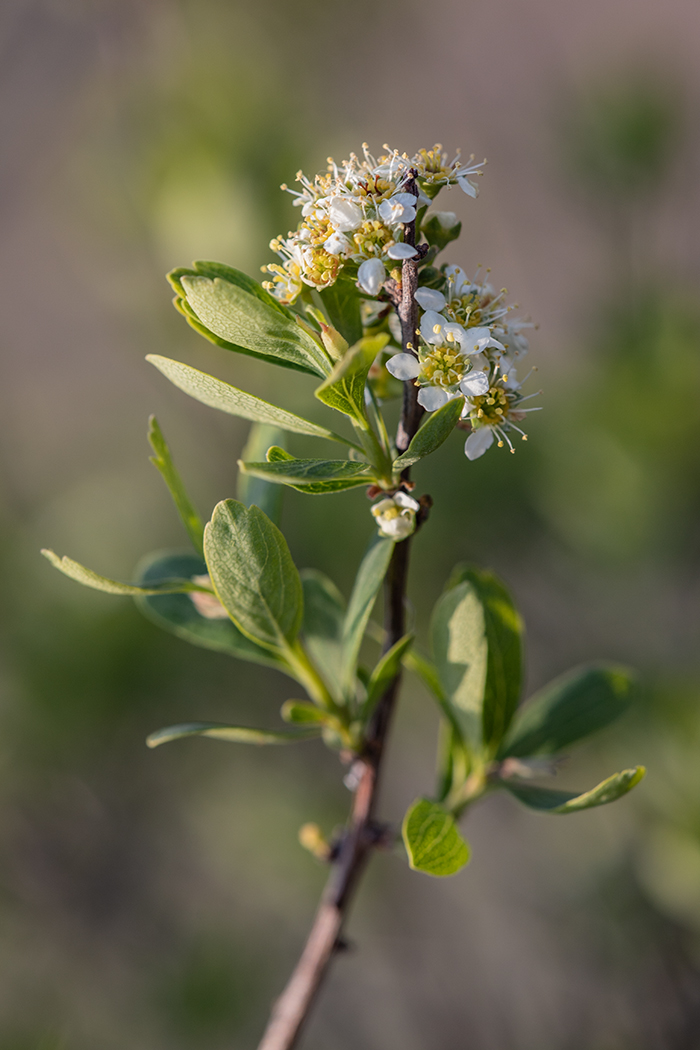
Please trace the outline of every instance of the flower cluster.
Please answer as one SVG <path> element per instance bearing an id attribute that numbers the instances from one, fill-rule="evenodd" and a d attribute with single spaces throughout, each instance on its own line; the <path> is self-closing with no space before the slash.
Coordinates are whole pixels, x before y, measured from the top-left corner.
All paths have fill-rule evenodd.
<path id="1" fill-rule="evenodd" d="M 469 459 L 476 459 L 485 452 L 497 437 L 499 446 L 506 444 L 514 451 L 508 431 L 517 431 L 525 441 L 526 436 L 519 425 L 529 412 L 538 409 L 522 408 L 521 382 L 517 380 L 517 361 L 527 353 L 528 343 L 522 332 L 530 323 L 506 319 L 511 309 L 503 303 L 505 289 L 496 294 L 489 283 L 468 278 L 459 266 L 448 266 L 443 269 L 444 290 L 424 287 L 418 289 L 414 296 L 423 312 L 420 323 L 420 341 L 416 351 L 394 354 L 387 362 L 387 371 L 401 381 L 413 380 L 419 388 L 418 401 L 428 411 L 435 411 L 452 399 L 461 396 L 465 398 L 462 419 L 471 432 L 465 444 L 465 453 Z"/>
<path id="2" fill-rule="evenodd" d="M 301 208 L 302 218 L 296 230 L 273 240 L 270 245 L 283 261 L 262 268 L 273 277 L 263 286 L 284 304 L 293 304 L 305 284 L 318 290 L 332 285 L 348 262 L 357 265 L 357 285 L 366 295 L 376 296 L 387 277 L 387 267 L 416 256 L 416 249 L 402 240 L 404 225 L 415 221 L 417 208 L 429 204 L 443 186 L 458 185 L 471 197 L 478 195 L 476 185 L 468 177 L 480 173 L 479 165 L 461 163 L 459 154 L 451 161 L 438 144 L 431 150 L 422 149 L 412 158 L 395 150 L 374 158 L 364 143 L 362 160 L 355 154 L 338 166 L 330 157 L 327 172 L 316 176 L 312 183 L 301 171 L 296 177 L 302 189 L 292 192 L 295 205 Z M 405 190 L 414 172 L 418 194 Z"/>

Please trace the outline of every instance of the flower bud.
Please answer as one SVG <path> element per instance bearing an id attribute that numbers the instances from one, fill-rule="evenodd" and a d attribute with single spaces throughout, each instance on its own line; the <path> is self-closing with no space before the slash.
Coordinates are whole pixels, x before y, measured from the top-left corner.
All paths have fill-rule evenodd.
<path id="1" fill-rule="evenodd" d="M 331 326 L 321 322 L 321 337 L 325 348 L 331 358 L 335 361 L 340 360 L 349 348 L 349 344 L 337 330 Z"/>
<path id="2" fill-rule="evenodd" d="M 380 536 L 392 539 L 397 542 L 406 539 L 415 531 L 416 521 L 416 513 L 419 509 L 419 503 L 407 494 L 399 490 L 393 497 L 388 497 L 380 501 L 370 509 L 378 524 Z"/>
<path id="3" fill-rule="evenodd" d="M 199 591 L 192 591 L 189 595 L 198 613 L 205 618 L 210 619 L 228 619 L 228 613 L 222 604 L 215 595 Z M 207 587 L 212 587 L 211 577 L 207 574 L 192 576 L 192 582 L 200 586 Z"/>

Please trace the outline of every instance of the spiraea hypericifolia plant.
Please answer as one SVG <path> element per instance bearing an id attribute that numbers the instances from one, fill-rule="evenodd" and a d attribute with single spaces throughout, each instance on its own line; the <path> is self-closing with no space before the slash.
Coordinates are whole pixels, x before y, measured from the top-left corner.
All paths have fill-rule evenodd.
<path id="1" fill-rule="evenodd" d="M 133 596 L 146 616 L 185 641 L 276 668 L 297 684 L 281 712 L 288 729 L 199 722 L 177 725 L 152 733 L 149 746 L 196 734 L 240 743 L 283 744 L 319 737 L 339 754 L 354 801 L 344 833 L 330 844 L 313 824 L 302 828 L 301 843 L 330 864 L 331 872 L 310 936 L 291 981 L 276 1004 L 260 1047 L 277 1050 L 293 1046 L 340 938 L 348 904 L 370 851 L 395 844 L 396 834 L 376 818 L 377 780 L 403 669 L 418 676 L 437 705 L 442 726 L 436 790 L 412 803 L 402 822 L 403 844 L 411 868 L 435 876 L 452 876 L 469 862 L 469 848 L 457 825 L 469 807 L 489 793 L 504 789 L 527 807 L 547 814 L 569 814 L 614 801 L 631 789 L 645 773 L 642 767 L 624 770 L 583 793 L 556 790 L 537 782 L 554 771 L 561 751 L 616 719 L 631 701 L 632 677 L 624 668 L 603 664 L 579 667 L 553 682 L 521 707 L 523 627 L 507 588 L 490 571 L 457 565 L 432 613 L 430 638 L 424 647 L 405 626 L 405 597 L 411 536 L 427 522 L 432 499 L 415 492 L 410 466 L 437 451 L 456 428 L 466 433 L 465 454 L 472 461 L 495 445 L 513 452 L 532 410 L 518 374 L 528 349 L 527 322 L 513 319 L 503 291 L 495 292 L 486 275 L 437 258 L 461 233 L 454 213 L 429 209 L 443 187 L 457 186 L 474 199 L 479 166 L 450 158 L 437 146 L 411 157 L 390 150 L 376 160 L 368 150 L 310 180 L 300 173 L 295 201 L 302 211 L 297 229 L 271 243 L 282 262 L 267 265 L 264 285 L 222 263 L 198 262 L 170 273 L 177 308 L 195 330 L 222 348 L 315 377 L 315 397 L 338 415 L 337 430 L 317 424 L 180 362 L 157 355 L 147 359 L 173 383 L 200 402 L 254 423 L 240 466 L 239 498 L 220 501 L 205 528 L 189 499 L 158 424 L 152 418 L 149 435 L 154 457 L 190 538 L 193 550 L 146 557 L 132 585 L 107 579 L 65 557 L 43 552 L 58 569 L 79 582 L 109 593 Z M 299 573 L 277 523 L 283 485 L 316 496 L 361 487 L 374 502 L 368 519 L 369 544 L 347 604 L 332 580 L 313 568 Z M 303 434 L 340 447 L 339 458 L 297 458 L 284 446 L 284 435 Z M 393 396 L 403 399 L 398 432 L 392 440 L 381 409 Z M 357 662 L 365 636 L 380 645 L 372 668 Z M 370 617 L 383 586 L 383 626 Z"/>

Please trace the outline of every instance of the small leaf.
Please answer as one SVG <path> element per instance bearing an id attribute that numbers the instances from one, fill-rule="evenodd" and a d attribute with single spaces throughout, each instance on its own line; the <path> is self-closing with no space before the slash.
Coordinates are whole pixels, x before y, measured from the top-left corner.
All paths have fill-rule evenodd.
<path id="1" fill-rule="evenodd" d="M 369 370 L 378 354 L 388 342 L 390 336 L 384 333 L 378 335 L 364 338 L 350 348 L 315 392 L 315 396 L 325 404 L 351 417 L 355 423 L 363 429 L 368 429 L 365 408 L 365 386 Z"/>
<path id="2" fill-rule="evenodd" d="M 331 366 L 325 351 L 296 321 L 293 314 L 281 307 L 261 288 L 244 275 L 220 264 L 195 264 L 195 270 L 178 269 L 169 276 L 182 301 L 183 311 L 204 328 L 204 334 L 211 333 L 219 340 L 224 340 L 229 349 L 250 354 L 280 364 L 323 377 L 329 374 Z"/>
<path id="3" fill-rule="evenodd" d="M 308 569 L 301 572 L 304 600 L 304 612 L 302 630 L 305 646 L 314 663 L 318 668 L 335 699 L 341 700 L 339 685 L 342 674 L 342 662 L 343 646 L 342 635 L 345 616 L 345 601 L 335 585 L 327 576 L 316 570 Z"/>
<path id="4" fill-rule="evenodd" d="M 174 725 L 157 731 L 148 736 L 146 742 L 149 748 L 153 748 L 176 739 L 192 736 L 204 736 L 231 742 L 259 745 L 275 745 L 292 743 L 302 740 L 311 739 L 320 735 L 319 729 L 272 731 L 211 722 L 192 722 Z"/>
<path id="5" fill-rule="evenodd" d="M 362 338 L 363 329 L 360 311 L 360 304 L 361 300 L 358 288 L 353 281 L 341 275 L 334 283 L 320 292 L 320 297 L 328 317 L 334 328 L 338 330 L 351 347 Z"/>
<path id="6" fill-rule="evenodd" d="M 279 525 L 281 517 L 284 491 L 279 485 L 273 484 L 256 477 L 245 475 L 239 472 L 237 483 L 237 499 L 248 507 L 255 504 L 267 515 L 274 524 Z M 275 427 L 255 422 L 251 427 L 247 441 L 242 453 L 242 458 L 253 460 L 263 457 L 270 445 L 284 445 L 284 432 Z"/>
<path id="7" fill-rule="evenodd" d="M 242 472 L 278 484 L 288 485 L 300 491 L 312 494 L 325 494 L 371 484 L 374 478 L 367 463 L 343 460 L 296 459 L 290 456 L 280 457 L 277 450 L 271 449 L 267 452 L 270 457 L 270 462 L 247 462 L 239 461 L 239 467 Z"/>
<path id="8" fill-rule="evenodd" d="M 343 628 L 343 670 L 341 678 L 344 691 L 351 695 L 354 691 L 355 669 L 360 648 L 370 614 L 376 600 L 377 594 L 387 572 L 394 548 L 393 541 L 386 539 L 378 539 L 366 554 L 359 568 L 348 607 Z"/>
<path id="9" fill-rule="evenodd" d="M 298 724 L 317 724 L 322 725 L 328 721 L 328 712 L 314 704 L 306 701 L 288 700 L 282 705 L 281 714 L 283 719 L 288 722 Z"/>
<path id="10" fill-rule="evenodd" d="M 280 531 L 258 507 L 247 509 L 241 503 L 229 499 L 219 503 L 214 510 L 211 522 L 205 527 L 204 546 L 206 562 L 217 595 L 238 628 L 254 642 L 277 651 L 286 650 L 295 640 L 301 623 L 303 602 L 301 582 L 284 537 Z"/>
<path id="11" fill-rule="evenodd" d="M 389 649 L 381 658 L 375 667 L 370 677 L 367 689 L 367 696 L 363 709 L 362 714 L 365 719 L 369 716 L 377 703 L 399 672 L 402 660 L 412 643 L 414 634 L 406 634 Z"/>
<path id="12" fill-rule="evenodd" d="M 282 658 L 266 648 L 259 646 L 241 633 L 230 619 L 208 619 L 198 612 L 189 594 L 141 594 L 135 598 L 136 605 L 145 617 L 159 627 L 190 643 L 244 660 L 273 667 L 289 674 L 289 668 Z M 208 570 L 203 559 L 189 552 L 157 552 L 144 559 L 137 569 L 137 580 L 142 585 L 174 577 L 190 578 L 207 574 Z"/>
<path id="13" fill-rule="evenodd" d="M 145 359 L 157 368 L 177 387 L 205 405 L 238 417 L 276 427 L 291 432 L 324 438 L 357 448 L 353 443 L 327 429 L 280 408 L 183 363 L 158 355 L 150 354 Z"/>
<path id="14" fill-rule="evenodd" d="M 521 757 L 539 754 L 553 754 L 605 727 L 626 711 L 632 699 L 635 681 L 630 671 L 622 667 L 601 664 L 579 667 L 556 679 L 525 704 L 517 713 L 510 731 L 499 752 L 499 757 Z"/>
<path id="15" fill-rule="evenodd" d="M 425 799 L 419 799 L 410 807 L 405 816 L 402 830 L 411 868 L 434 876 L 443 877 L 455 874 L 467 864 L 470 858 L 469 847 L 460 834 L 453 817 L 438 804 Z"/>
<path id="16" fill-rule="evenodd" d="M 179 474 L 175 467 L 171 457 L 169 449 L 155 416 L 153 414 L 149 419 L 148 439 L 155 454 L 150 460 L 160 472 L 170 492 L 181 519 L 187 531 L 193 545 L 198 554 L 203 554 L 203 524 L 187 494 Z"/>
<path id="17" fill-rule="evenodd" d="M 520 801 L 531 808 L 555 814 L 566 814 L 592 808 L 613 802 L 627 793 L 642 780 L 646 772 L 645 767 L 638 766 L 613 775 L 605 780 L 589 791 L 579 794 L 574 792 L 560 791 L 505 779 L 502 782 L 503 786 Z"/>
<path id="18" fill-rule="evenodd" d="M 424 422 L 411 441 L 407 450 L 394 462 L 393 467 L 395 471 L 401 471 L 411 466 L 440 447 L 450 434 L 460 417 L 464 401 L 462 396 L 449 401 L 434 413 L 429 414 Z"/>
<path id="19" fill-rule="evenodd" d="M 111 594 L 125 596 L 151 595 L 162 594 L 176 594 L 197 591 L 207 592 L 208 589 L 197 585 L 188 579 L 176 579 L 164 580 L 147 587 L 131 584 L 122 583 L 100 575 L 65 556 L 59 557 L 52 550 L 42 549 L 41 553 L 50 561 L 53 566 L 70 578 L 86 586 Z"/>

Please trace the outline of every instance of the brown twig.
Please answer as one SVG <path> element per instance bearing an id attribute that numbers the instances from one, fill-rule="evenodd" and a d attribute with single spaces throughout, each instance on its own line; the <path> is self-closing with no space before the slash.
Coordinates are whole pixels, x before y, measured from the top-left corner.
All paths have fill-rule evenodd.
<path id="1" fill-rule="evenodd" d="M 342 943 L 341 934 L 351 897 L 371 851 L 378 843 L 374 818 L 381 764 L 400 681 L 399 672 L 378 703 L 366 733 L 364 750 L 353 763 L 356 787 L 347 829 L 339 848 L 310 933 L 300 958 L 288 984 L 275 1005 L 258 1050 L 290 1050 L 296 1043 L 333 955 Z M 385 653 L 405 634 L 405 599 L 411 538 L 396 544 L 384 583 Z M 416 344 L 417 310 L 414 295 L 417 285 L 417 260 L 404 260 L 398 310 L 402 331 L 402 344 L 405 351 Z M 417 391 L 412 382 L 405 382 L 401 417 L 396 440 L 398 452 L 404 452 L 418 428 L 423 411 L 416 401 Z M 415 222 L 404 225 L 404 241 L 415 246 Z M 404 192 L 419 193 L 413 176 L 404 187 Z"/>

